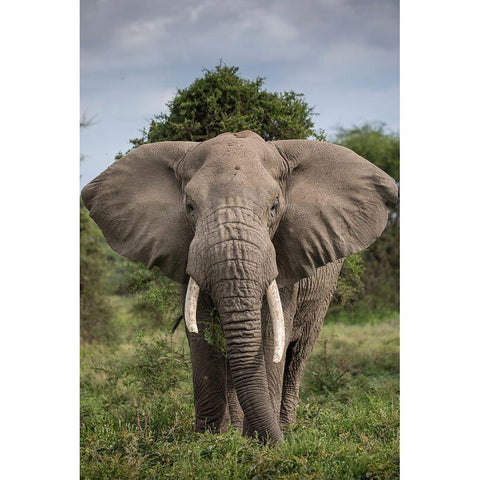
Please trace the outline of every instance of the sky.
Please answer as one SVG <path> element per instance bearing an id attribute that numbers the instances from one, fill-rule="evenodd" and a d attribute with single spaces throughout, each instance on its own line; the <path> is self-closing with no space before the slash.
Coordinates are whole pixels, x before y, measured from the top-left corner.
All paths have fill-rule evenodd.
<path id="1" fill-rule="evenodd" d="M 154 115 L 168 111 L 165 104 L 174 97 L 178 88 L 184 88 L 203 75 L 202 69 L 212 69 L 221 61 L 230 66 L 237 66 L 242 77 L 249 79 L 265 77 L 264 87 L 271 92 L 293 91 L 304 94 L 306 102 L 315 107 L 314 128 L 326 130 L 327 140 L 334 140 L 335 130 L 340 126 L 346 128 L 366 122 L 384 122 L 388 130 L 399 131 L 399 5 L 397 0 L 228 0 L 223 1 L 213 0 L 80 0 L 80 109 L 83 118 L 92 120 L 92 125 L 81 130 L 81 186 L 86 184 L 113 162 L 116 154 L 132 148 L 128 140 L 138 137 Z"/>

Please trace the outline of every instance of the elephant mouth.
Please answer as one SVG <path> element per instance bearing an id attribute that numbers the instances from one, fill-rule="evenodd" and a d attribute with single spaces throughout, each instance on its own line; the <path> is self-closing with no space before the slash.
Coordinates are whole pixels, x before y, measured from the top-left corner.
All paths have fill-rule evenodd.
<path id="1" fill-rule="evenodd" d="M 274 342 L 273 363 L 279 363 L 283 355 L 285 343 L 285 329 L 282 305 L 277 284 L 274 279 L 267 288 L 266 295 L 272 321 Z M 186 293 L 184 315 L 186 327 L 190 333 L 198 333 L 198 328 L 196 318 L 196 314 L 198 299 L 200 291 L 200 287 L 192 277 L 190 277 Z"/>

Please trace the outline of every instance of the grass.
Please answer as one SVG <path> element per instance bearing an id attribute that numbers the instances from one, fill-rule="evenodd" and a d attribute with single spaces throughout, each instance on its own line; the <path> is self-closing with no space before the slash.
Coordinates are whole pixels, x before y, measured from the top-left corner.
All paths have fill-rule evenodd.
<path id="1" fill-rule="evenodd" d="M 136 318 L 124 300 L 113 299 L 117 304 L 117 343 L 108 345 L 84 343 L 81 350 L 81 479 L 228 479 L 399 479 L 399 339 L 398 314 L 363 324 L 351 324 L 338 321 L 326 325 L 311 357 L 302 385 L 296 425 L 286 432 L 284 444 L 274 447 L 264 447 L 232 430 L 222 435 L 196 434 L 193 430 L 193 405 L 188 346 L 182 329 L 170 336 L 165 328 L 155 332 L 142 326 L 141 319 Z"/>

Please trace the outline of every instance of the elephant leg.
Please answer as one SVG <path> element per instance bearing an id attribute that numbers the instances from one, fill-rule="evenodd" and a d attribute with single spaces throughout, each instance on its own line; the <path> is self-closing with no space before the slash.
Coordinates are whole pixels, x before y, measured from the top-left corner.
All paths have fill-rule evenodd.
<path id="1" fill-rule="evenodd" d="M 212 322 L 211 314 L 213 307 L 209 298 L 201 295 L 198 301 L 197 316 L 198 334 L 187 332 L 187 336 L 189 341 L 192 371 L 195 413 L 195 431 L 200 432 L 210 431 L 215 432 L 221 432 L 225 431 L 228 418 L 227 399 L 227 378 L 226 359 L 218 347 L 212 345 L 205 340 L 205 331 L 211 328 Z"/>
<path id="2" fill-rule="evenodd" d="M 280 421 L 281 425 L 285 425 L 294 424 L 296 420 L 296 411 L 299 399 L 299 389 L 304 370 L 307 363 L 307 359 L 311 351 L 313 344 L 306 349 L 302 347 L 302 339 L 291 342 L 287 350 L 282 396 L 282 400 L 280 416 Z M 318 329 L 317 337 L 320 330 Z"/>
<path id="3" fill-rule="evenodd" d="M 237 431 L 242 432 L 244 419 L 244 414 L 242 409 L 239 403 L 235 389 L 233 383 L 229 366 L 227 361 L 227 393 L 228 415 L 230 423 L 232 424 Z"/>
<path id="4" fill-rule="evenodd" d="M 319 334 L 332 297 L 335 290 L 338 277 L 343 263 L 343 259 L 319 268 L 313 276 L 299 281 L 297 310 L 293 322 L 292 340 L 287 349 L 283 380 L 282 401 L 280 416 L 281 425 L 294 424 L 296 419 L 296 411 L 299 399 L 299 390 L 301 381 L 307 362 L 308 358 L 312 351 Z"/>
<path id="5" fill-rule="evenodd" d="M 296 418 L 296 410 L 298 405 L 300 384 L 307 362 L 320 333 L 326 311 L 323 309 L 306 318 L 302 318 L 304 328 L 300 337 L 290 343 L 287 349 L 284 376 L 283 380 L 282 401 L 280 417 L 280 421 L 281 425 L 295 424 Z"/>

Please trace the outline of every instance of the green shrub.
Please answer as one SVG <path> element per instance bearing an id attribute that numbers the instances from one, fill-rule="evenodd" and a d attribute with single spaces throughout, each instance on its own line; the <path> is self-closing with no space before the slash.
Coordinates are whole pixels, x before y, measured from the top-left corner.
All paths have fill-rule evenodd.
<path id="1" fill-rule="evenodd" d="M 303 95 L 292 91 L 280 93 L 267 91 L 263 88 L 264 78 L 258 77 L 254 80 L 243 79 L 238 73 L 239 68 L 234 66 L 230 67 L 221 62 L 211 70 L 204 69 L 204 75 L 196 80 L 188 87 L 178 90 L 173 100 L 167 103 L 169 113 L 157 115 L 151 120 L 149 128 L 143 130 L 141 138 L 130 140 L 134 146 L 152 142 L 178 140 L 204 141 L 224 132 L 238 132 L 244 130 L 252 130 L 266 140 L 314 138 L 320 140 L 325 138 L 323 131 L 316 132 L 312 118 L 314 109 L 305 102 Z"/>
<path id="2" fill-rule="evenodd" d="M 81 203 L 80 210 L 80 331 L 82 341 L 110 341 L 112 337 L 112 308 L 107 297 L 108 288 L 107 283 L 107 272 L 108 264 L 106 251 L 107 245 L 100 230 L 90 217 L 85 207 Z"/>
<path id="3" fill-rule="evenodd" d="M 145 327 L 156 328 L 160 325 L 167 325 L 171 323 L 172 319 L 181 313 L 181 298 L 179 285 L 164 276 L 157 266 L 149 270 L 143 264 L 132 262 L 124 258 L 119 257 L 114 269 L 111 282 L 112 290 L 117 294 L 124 296 L 131 296 L 135 299 L 131 308 L 140 324 Z"/>
<path id="4" fill-rule="evenodd" d="M 139 317 L 143 319 L 143 324 L 155 327 L 162 325 L 170 325 L 173 317 L 178 316 L 181 311 L 181 299 L 178 285 L 162 276 L 147 285 L 147 288 L 136 295 L 136 301 L 133 307 L 133 311 Z"/>
<path id="5" fill-rule="evenodd" d="M 365 267 L 363 256 L 363 251 L 349 256 L 345 258 L 337 285 L 337 288 L 334 295 L 333 302 L 341 305 L 342 306 L 350 306 L 362 297 L 364 293 L 364 286 L 361 278 Z"/>

